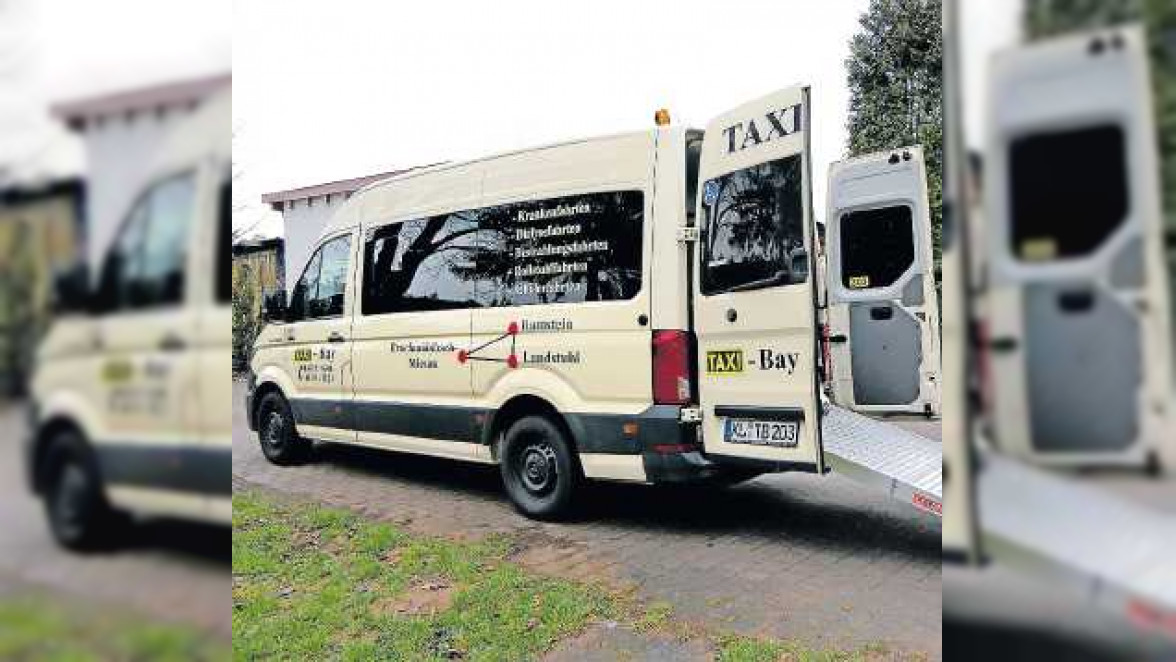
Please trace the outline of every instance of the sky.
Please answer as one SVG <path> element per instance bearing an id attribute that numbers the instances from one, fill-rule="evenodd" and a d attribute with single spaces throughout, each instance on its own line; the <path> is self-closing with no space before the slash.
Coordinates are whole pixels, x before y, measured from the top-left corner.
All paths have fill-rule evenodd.
<path id="1" fill-rule="evenodd" d="M 844 65 L 850 40 L 868 0 L 681 2 L 597 1 L 577 3 L 534 2 L 382 2 L 287 0 L 252 0 L 235 5 L 237 41 L 234 45 L 234 159 L 240 172 L 238 200 L 257 201 L 262 193 L 441 161 L 458 161 L 565 140 L 652 128 L 654 110 L 668 107 L 675 124 L 702 127 L 712 117 L 755 97 L 801 82 L 813 86 L 814 206 L 821 211 L 828 164 L 844 156 L 848 95 Z M 258 203 L 235 220 L 249 225 L 266 211 Z M 260 228 L 266 232 L 281 232 L 272 215 Z"/>
<path id="2" fill-rule="evenodd" d="M 235 158 L 242 173 L 236 198 L 250 203 L 236 223 L 249 226 L 264 218 L 262 232 L 281 233 L 280 217 L 260 204 L 261 193 L 444 160 L 460 160 L 559 141 L 651 127 L 654 109 L 667 107 L 676 124 L 703 127 L 709 118 L 747 100 L 794 83 L 813 86 L 815 208 L 824 209 L 825 172 L 830 163 L 844 156 L 847 95 L 844 67 L 849 41 L 869 0 L 684 2 L 600 1 L 570 5 L 528 0 L 494 3 L 441 0 L 404 3 L 352 0 L 119 0 L 0 0 L 0 164 L 41 147 L 46 124 L 27 121 L 52 102 L 233 69 Z M 982 135 L 983 76 L 990 51 L 1014 43 L 1020 0 L 962 2 L 968 137 L 976 145 Z"/>

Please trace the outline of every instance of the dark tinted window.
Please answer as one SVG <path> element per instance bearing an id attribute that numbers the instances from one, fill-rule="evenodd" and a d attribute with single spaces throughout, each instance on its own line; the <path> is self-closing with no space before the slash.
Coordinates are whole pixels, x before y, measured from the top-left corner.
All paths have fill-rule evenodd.
<path id="1" fill-rule="evenodd" d="M 288 318 L 291 322 L 307 318 L 307 301 L 314 296 L 317 285 L 317 281 L 321 263 L 321 250 L 315 253 L 307 264 L 291 295 Z"/>
<path id="2" fill-rule="evenodd" d="M 906 206 L 894 206 L 856 211 L 843 214 L 840 219 L 841 278 L 843 286 L 850 289 L 870 289 L 890 286 L 910 268 L 914 261 L 915 253 L 911 208 Z"/>
<path id="3" fill-rule="evenodd" d="M 643 194 L 638 191 L 587 194 L 508 204 L 466 211 L 390 226 L 374 231 L 365 245 L 364 314 L 387 312 L 631 299 L 641 286 Z"/>
<path id="4" fill-rule="evenodd" d="M 1102 126 L 1073 131 L 1023 137 L 1012 142 L 1010 154 L 1010 184 L 1011 208 L 1010 249 L 1013 255 L 1024 261 L 1045 261 L 1083 256 L 1095 252 L 1125 220 L 1128 214 L 1128 187 L 1124 132 L 1119 126 Z"/>
<path id="5" fill-rule="evenodd" d="M 218 217 L 219 235 L 217 239 L 217 253 L 216 294 L 218 302 L 227 303 L 231 301 L 231 250 L 231 185 L 228 181 L 221 184 L 218 203 Z"/>
<path id="6" fill-rule="evenodd" d="M 462 213 L 386 226 L 375 230 L 367 241 L 365 250 L 364 289 L 362 309 L 364 314 L 465 308 L 475 306 L 474 293 L 475 225 Z"/>
<path id="7" fill-rule="evenodd" d="M 166 180 L 153 186 L 135 204 L 110 248 L 103 266 L 100 282 L 100 295 L 106 308 L 112 310 L 139 309 L 178 304 L 183 298 L 189 232 L 194 214 L 195 185 L 193 176 L 189 174 Z"/>
<path id="8" fill-rule="evenodd" d="M 800 155 L 739 170 L 708 181 L 702 186 L 704 226 L 701 282 L 703 294 L 707 294 L 805 282 L 808 274 L 808 260 L 804 245 L 802 201 L 802 173 Z"/>
<path id="9" fill-rule="evenodd" d="M 504 306 L 630 299 L 637 294 L 641 285 L 643 193 L 639 191 L 603 192 L 516 203 L 476 211 L 480 251 L 476 265 L 478 282 L 476 293 L 481 306 Z"/>

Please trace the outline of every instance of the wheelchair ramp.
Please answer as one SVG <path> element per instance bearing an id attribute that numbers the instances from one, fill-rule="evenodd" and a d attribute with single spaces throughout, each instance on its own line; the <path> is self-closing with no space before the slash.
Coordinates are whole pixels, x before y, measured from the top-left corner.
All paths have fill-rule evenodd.
<path id="1" fill-rule="evenodd" d="M 1092 601 L 1176 634 L 1176 517 L 1144 507 L 1093 486 L 1038 470 L 988 452 L 982 456 L 976 480 L 981 533 L 985 555 L 1006 565 L 1053 576 L 1085 593 Z"/>
<path id="2" fill-rule="evenodd" d="M 942 453 L 941 444 L 899 427 L 858 414 L 826 402 L 822 430 L 825 463 L 834 470 L 858 482 L 879 488 L 895 499 L 938 517 L 942 517 Z"/>

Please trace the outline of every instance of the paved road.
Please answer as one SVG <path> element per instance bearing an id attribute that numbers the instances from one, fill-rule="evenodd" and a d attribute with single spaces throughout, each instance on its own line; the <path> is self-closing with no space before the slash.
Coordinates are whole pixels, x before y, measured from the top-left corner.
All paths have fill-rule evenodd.
<path id="1" fill-rule="evenodd" d="M 25 428 L 20 408 L 0 404 L 0 593 L 33 589 L 100 608 L 111 605 L 158 618 L 194 625 L 227 639 L 231 634 L 231 532 L 228 528 L 159 522 L 137 529 L 124 548 L 106 553 L 81 555 L 65 551 L 54 545 L 47 528 L 40 503 L 27 492 L 21 471 L 20 440 Z"/>
<path id="2" fill-rule="evenodd" d="M 276 468 L 265 461 L 245 423 L 238 384 L 234 423 L 234 487 L 257 486 L 334 505 L 351 507 L 422 533 L 468 538 L 503 532 L 519 540 L 517 559 L 535 570 L 566 576 L 599 578 L 636 587 L 642 598 L 672 602 L 678 618 L 745 633 L 795 638 L 813 646 L 855 647 L 880 641 L 895 650 L 926 653 L 932 659 L 940 658 L 940 530 L 938 522 L 839 477 L 776 474 L 731 489 L 687 492 L 636 486 L 598 484 L 586 491 L 586 511 L 575 523 L 541 524 L 518 516 L 507 503 L 495 468 L 340 446 L 323 446 L 312 463 L 296 468 Z"/>

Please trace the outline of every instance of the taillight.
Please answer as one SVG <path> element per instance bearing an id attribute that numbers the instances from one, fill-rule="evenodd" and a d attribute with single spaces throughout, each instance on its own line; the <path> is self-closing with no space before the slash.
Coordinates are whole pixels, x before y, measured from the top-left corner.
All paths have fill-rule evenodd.
<path id="1" fill-rule="evenodd" d="M 653 399 L 655 404 L 688 404 L 692 393 L 691 338 L 689 332 L 680 330 L 654 330 L 652 338 L 653 386 Z"/>

